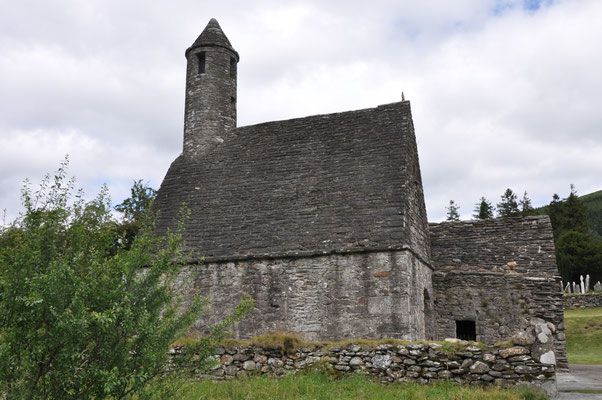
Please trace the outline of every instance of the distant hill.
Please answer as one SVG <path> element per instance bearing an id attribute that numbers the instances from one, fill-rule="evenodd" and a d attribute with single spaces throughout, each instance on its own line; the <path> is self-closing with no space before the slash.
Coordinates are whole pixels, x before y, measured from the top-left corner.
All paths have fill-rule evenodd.
<path id="1" fill-rule="evenodd" d="M 583 195 L 578 196 L 585 206 L 587 211 L 588 222 L 593 231 L 602 237 L 602 190 Z M 534 214 L 539 215 L 547 214 L 548 205 L 545 206 L 534 208 Z"/>
<path id="2" fill-rule="evenodd" d="M 602 190 L 601 190 L 581 196 L 580 197 L 586 207 L 590 226 L 598 235 L 602 236 Z"/>

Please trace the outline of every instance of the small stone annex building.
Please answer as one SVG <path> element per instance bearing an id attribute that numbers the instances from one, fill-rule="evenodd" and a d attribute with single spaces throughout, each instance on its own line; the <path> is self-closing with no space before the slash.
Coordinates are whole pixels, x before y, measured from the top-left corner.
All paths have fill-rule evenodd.
<path id="1" fill-rule="evenodd" d="M 428 224 L 425 206 L 414 129 L 408 100 L 367 109 L 236 127 L 237 67 L 240 58 L 214 18 L 186 52 L 187 66 L 183 152 L 170 167 L 155 200 L 158 233 L 176 227 L 183 202 L 191 212 L 184 235 L 189 264 L 181 278 L 187 297 L 199 293 L 212 300 L 212 315 L 198 320 L 198 331 L 229 313 L 245 292 L 255 299 L 255 309 L 232 331 L 235 337 L 243 338 L 278 329 L 298 332 L 310 340 L 362 338 L 438 339 L 456 337 L 492 343 L 505 340 L 520 330 L 549 331 L 559 364 L 566 363 L 563 328 L 562 297 L 556 270 L 551 225 L 547 217 Z"/>

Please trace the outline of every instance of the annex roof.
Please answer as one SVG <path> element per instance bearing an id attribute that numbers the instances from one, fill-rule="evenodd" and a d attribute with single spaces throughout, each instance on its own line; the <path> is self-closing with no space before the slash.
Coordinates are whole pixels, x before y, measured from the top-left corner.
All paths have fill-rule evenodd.
<path id="1" fill-rule="evenodd" d="M 432 259 L 435 270 L 453 270 L 460 269 L 479 271 L 513 272 L 526 274 L 530 276 L 557 275 L 557 271 L 551 222 L 548 216 L 534 216 L 528 217 L 501 218 L 455 222 L 430 223 L 429 227 L 432 249 Z"/>

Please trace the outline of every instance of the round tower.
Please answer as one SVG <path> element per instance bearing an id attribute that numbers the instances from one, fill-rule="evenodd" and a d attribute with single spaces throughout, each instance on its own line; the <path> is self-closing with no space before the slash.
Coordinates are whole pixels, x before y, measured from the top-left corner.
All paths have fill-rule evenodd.
<path id="1" fill-rule="evenodd" d="M 239 60 L 239 55 L 233 48 L 216 20 L 212 18 L 203 31 L 193 44 L 184 52 L 187 59 L 184 134 L 183 152 L 185 156 L 193 158 L 200 156 L 215 144 L 221 143 L 227 132 L 236 127 L 237 75 L 237 64 Z"/>

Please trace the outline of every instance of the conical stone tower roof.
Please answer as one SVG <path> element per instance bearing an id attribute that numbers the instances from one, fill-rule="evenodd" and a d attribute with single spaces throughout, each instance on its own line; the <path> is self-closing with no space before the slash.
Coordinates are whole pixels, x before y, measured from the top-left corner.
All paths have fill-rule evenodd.
<path id="1" fill-rule="evenodd" d="M 239 55 L 234 49 L 226 36 L 222 30 L 218 22 L 215 18 L 212 18 L 207 25 L 203 31 L 192 45 L 186 51 L 186 55 L 193 49 L 199 47 L 210 47 L 214 46 L 221 47 L 225 48 L 233 52 L 236 56 L 237 60 L 239 59 Z"/>

